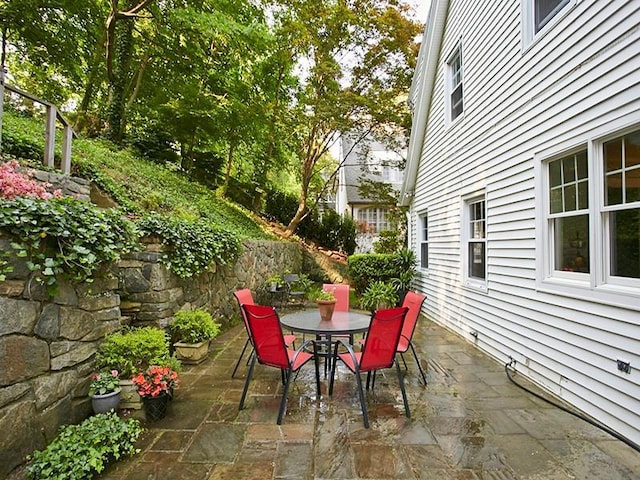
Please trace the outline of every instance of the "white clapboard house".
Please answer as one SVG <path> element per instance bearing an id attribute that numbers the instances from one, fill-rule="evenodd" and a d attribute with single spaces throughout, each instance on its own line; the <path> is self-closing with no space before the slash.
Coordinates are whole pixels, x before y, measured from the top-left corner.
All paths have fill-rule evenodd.
<path id="1" fill-rule="evenodd" d="M 515 359 L 518 372 L 631 441 L 640 444 L 640 1 L 558 0 L 432 0 L 410 96 L 413 120 L 405 177 L 401 192 L 402 203 L 410 207 L 409 243 L 419 258 L 418 289 L 429 295 L 423 311 L 432 319 L 458 333 L 501 362 Z"/>

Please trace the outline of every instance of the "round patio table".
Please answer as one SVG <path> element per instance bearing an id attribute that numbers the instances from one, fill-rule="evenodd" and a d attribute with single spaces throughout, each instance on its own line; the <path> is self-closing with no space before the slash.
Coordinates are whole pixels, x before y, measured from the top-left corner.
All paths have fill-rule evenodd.
<path id="1" fill-rule="evenodd" d="M 318 308 L 310 308 L 303 310 L 285 314 L 280 319 L 282 326 L 292 331 L 326 336 L 339 335 L 348 335 L 365 332 L 368 330 L 371 319 L 370 313 L 363 311 L 354 310 L 344 311 L 334 311 L 333 315 L 330 321 L 322 321 Z"/>
<path id="2" fill-rule="evenodd" d="M 371 319 L 371 314 L 367 312 L 354 310 L 344 311 L 334 311 L 330 321 L 322 321 L 318 308 L 316 307 L 286 314 L 280 318 L 280 323 L 284 328 L 296 332 L 314 334 L 316 337 L 316 343 L 320 345 L 321 349 L 317 350 L 317 355 L 325 358 L 325 376 L 327 373 L 327 369 L 331 367 L 332 346 L 336 343 L 332 341 L 332 336 L 336 336 L 349 335 L 351 339 L 353 334 L 366 332 L 369 327 Z"/>

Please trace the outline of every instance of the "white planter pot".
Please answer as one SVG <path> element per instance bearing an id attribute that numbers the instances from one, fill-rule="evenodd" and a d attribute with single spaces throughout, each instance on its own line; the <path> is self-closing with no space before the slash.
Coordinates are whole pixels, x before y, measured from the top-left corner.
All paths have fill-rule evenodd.
<path id="1" fill-rule="evenodd" d="M 207 358 L 208 354 L 210 341 L 205 341 L 194 344 L 179 342 L 174 343 L 176 355 L 184 364 L 198 364 L 202 362 Z"/>

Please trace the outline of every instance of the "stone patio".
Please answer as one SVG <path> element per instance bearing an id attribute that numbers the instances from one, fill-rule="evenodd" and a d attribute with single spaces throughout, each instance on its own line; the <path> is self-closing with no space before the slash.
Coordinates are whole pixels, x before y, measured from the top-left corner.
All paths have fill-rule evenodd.
<path id="1" fill-rule="evenodd" d="M 237 411 L 247 369 L 242 365 L 235 379 L 230 378 L 236 358 L 246 338 L 244 328 L 237 327 L 215 340 L 209 359 L 200 365 L 184 368 L 182 384 L 170 406 L 167 418 L 145 426 L 149 428 L 140 442 L 141 454 L 112 465 L 100 478 L 114 480 L 162 479 L 209 480 L 236 479 L 374 479 L 497 480 L 534 479 L 568 480 L 573 479 L 640 479 L 640 454 L 599 429 L 531 395 L 509 381 L 502 366 L 465 341 L 434 323 L 422 320 L 414 340 L 427 373 L 428 386 L 421 385 L 413 357 L 407 356 L 408 370 L 406 380 L 412 417 L 405 418 L 395 370 L 377 378 L 375 391 L 366 393 L 372 428 L 364 429 L 353 375 L 340 368 L 331 399 L 326 395 L 327 379 L 323 379 L 321 399 L 316 399 L 312 363 L 308 364 L 293 383 L 288 398 L 287 411 L 282 426 L 275 425 L 281 390 L 279 371 L 257 365 L 244 411 Z"/>

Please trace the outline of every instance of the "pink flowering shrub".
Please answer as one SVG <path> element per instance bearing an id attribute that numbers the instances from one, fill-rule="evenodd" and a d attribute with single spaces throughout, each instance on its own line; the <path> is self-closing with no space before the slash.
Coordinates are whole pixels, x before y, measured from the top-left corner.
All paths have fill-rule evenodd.
<path id="1" fill-rule="evenodd" d="M 43 199 L 48 199 L 52 197 L 62 197 L 61 190 L 55 190 L 52 194 L 45 189 L 52 186 L 50 184 L 36 181 L 31 178 L 33 175 L 31 172 L 23 173 L 18 170 L 20 164 L 15 160 L 11 160 L 0 164 L 0 197 L 8 199 L 12 199 L 16 197 L 29 197 Z"/>

